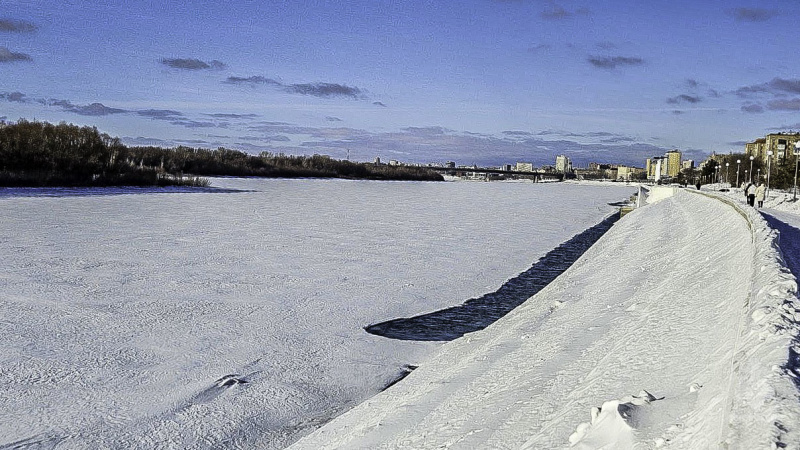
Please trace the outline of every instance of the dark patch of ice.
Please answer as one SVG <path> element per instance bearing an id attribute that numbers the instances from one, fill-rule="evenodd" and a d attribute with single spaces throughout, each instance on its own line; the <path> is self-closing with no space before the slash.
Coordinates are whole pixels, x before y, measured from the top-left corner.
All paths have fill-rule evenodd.
<path id="1" fill-rule="evenodd" d="M 395 339 L 425 341 L 447 341 L 456 339 L 467 333 L 477 331 L 485 328 L 499 319 L 541 290 L 567 269 L 607 231 L 619 218 L 619 214 L 613 214 L 596 225 L 575 236 L 549 252 L 526 271 L 503 284 L 497 291 L 467 301 L 460 305 L 434 312 L 409 318 L 400 318 L 367 326 L 365 330 L 369 333 Z"/>

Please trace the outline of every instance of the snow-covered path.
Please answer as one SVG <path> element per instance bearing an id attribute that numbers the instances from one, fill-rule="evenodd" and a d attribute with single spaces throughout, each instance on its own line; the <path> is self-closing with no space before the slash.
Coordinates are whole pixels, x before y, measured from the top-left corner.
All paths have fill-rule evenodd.
<path id="1" fill-rule="evenodd" d="M 400 383 L 355 408 L 291 447 L 295 449 L 328 448 L 525 448 L 529 449 L 576 448 L 719 448 L 769 448 L 774 444 L 797 448 L 797 391 L 772 361 L 786 362 L 793 323 L 782 319 L 782 311 L 759 303 L 765 298 L 779 298 L 796 289 L 793 280 L 778 273 L 775 285 L 763 290 L 757 274 L 771 271 L 753 245 L 760 231 L 749 229 L 747 214 L 696 193 L 681 193 L 628 214 L 570 269 L 527 302 L 490 327 L 449 343 Z M 759 328 L 759 324 L 781 322 L 791 331 Z M 789 318 L 797 312 L 792 305 L 784 306 Z M 760 409 L 762 404 L 770 404 L 781 413 Z M 762 349 L 766 342 L 775 348 Z"/>

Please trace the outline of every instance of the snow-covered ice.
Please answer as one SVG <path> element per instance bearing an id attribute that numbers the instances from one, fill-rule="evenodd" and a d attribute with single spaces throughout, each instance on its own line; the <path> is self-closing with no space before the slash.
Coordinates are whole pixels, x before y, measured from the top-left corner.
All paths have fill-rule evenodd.
<path id="1" fill-rule="evenodd" d="M 312 180 L 217 179 L 213 185 L 231 190 L 186 190 L 111 189 L 107 190 L 0 189 L 0 447 L 63 448 L 282 448 L 334 417 L 367 399 L 404 374 L 406 364 L 422 365 L 411 377 L 425 377 L 433 368 L 441 343 L 390 340 L 363 332 L 364 325 L 435 311 L 495 290 L 563 241 L 597 223 L 616 209 L 606 203 L 626 199 L 636 188 L 623 185 L 587 186 L 575 184 L 485 183 L 407 183 Z M 504 335 L 510 341 L 489 345 L 490 335 L 476 333 L 446 347 L 476 349 L 475 355 L 463 358 L 455 351 L 442 352 L 446 370 L 466 383 L 483 370 L 499 370 L 501 360 L 520 365 L 514 349 L 529 348 L 541 384 L 567 382 L 571 369 L 556 363 L 570 357 L 584 358 L 605 350 L 620 367 L 641 367 L 659 355 L 637 355 L 636 361 L 616 361 L 631 354 L 617 351 L 635 342 L 642 349 L 653 332 L 646 325 L 660 322 L 644 299 L 632 303 L 624 299 L 633 288 L 612 282 L 616 274 L 592 289 L 588 283 L 598 278 L 588 273 L 570 292 L 523 308 L 542 312 L 515 337 L 513 324 Z M 514 405 L 532 402 L 533 396 L 517 394 L 536 387 L 536 379 L 518 380 L 507 370 L 493 387 L 508 400 L 509 410 L 487 411 L 499 404 L 480 390 L 463 404 L 455 397 L 437 415 L 452 409 L 457 421 L 438 437 L 452 440 L 460 428 L 473 439 L 503 439 L 525 423 L 533 430 L 542 422 L 527 409 L 514 416 Z M 668 394 L 654 381 L 622 392 L 607 386 L 601 399 L 573 393 L 582 413 L 566 416 L 552 440 L 563 444 L 595 403 L 648 389 L 658 396 Z M 568 344 L 561 337 L 542 341 L 535 322 L 570 315 L 563 327 L 583 326 Z M 659 285 L 661 278 L 646 276 L 664 268 L 635 256 L 630 264 L 641 289 Z M 426 402 L 405 408 L 435 411 L 435 401 L 466 393 L 443 385 Z M 576 296 L 597 290 L 587 304 L 604 315 L 573 312 Z M 616 326 L 608 317 L 623 307 L 641 323 Z M 602 248 L 617 251 L 641 248 L 632 235 L 625 243 L 610 239 Z M 464 428 L 484 413 L 491 418 L 480 431 Z M 706 311 L 712 317 L 726 317 L 731 308 L 724 304 Z M 415 384 L 403 382 L 385 392 L 391 399 Z M 597 249 L 599 261 L 616 262 L 614 255 Z M 582 372 L 588 379 L 600 382 L 603 372 Z M 483 366 L 472 363 L 482 353 L 486 359 Z M 647 239 L 662 239 L 659 227 Z M 650 223 L 627 221 L 645 230 Z M 471 422 L 462 416 L 474 408 Z M 668 373 L 659 378 L 667 386 Z"/>
<path id="2" fill-rule="evenodd" d="M 627 215 L 559 278 L 514 311 L 487 328 L 446 344 L 400 383 L 366 401 L 293 445 L 291 449 L 488 448 L 552 449 L 570 447 L 588 449 L 673 448 L 688 449 L 729 448 L 749 449 L 800 448 L 800 402 L 797 385 L 798 325 L 797 280 L 782 262 L 777 234 L 755 210 L 695 192 L 666 188 L 670 194 Z"/>

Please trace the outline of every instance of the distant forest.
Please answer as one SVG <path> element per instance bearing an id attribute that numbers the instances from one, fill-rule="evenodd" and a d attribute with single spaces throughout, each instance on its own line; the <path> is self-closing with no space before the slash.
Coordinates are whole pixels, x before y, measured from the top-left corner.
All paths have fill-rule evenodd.
<path id="1" fill-rule="evenodd" d="M 122 144 L 119 139 L 100 132 L 94 127 L 84 127 L 63 123 L 56 125 L 45 122 L 32 122 L 22 120 L 11 124 L 0 123 L 0 186 L 163 186 L 172 185 L 209 186 L 209 181 L 202 176 L 247 176 L 292 178 L 307 177 L 396 180 L 443 181 L 442 175 L 422 167 L 384 165 L 336 160 L 323 155 L 303 156 L 274 155 L 268 152 L 252 155 L 240 151 L 221 148 L 215 150 L 184 147 L 171 148 L 151 147 L 129 147 Z"/>

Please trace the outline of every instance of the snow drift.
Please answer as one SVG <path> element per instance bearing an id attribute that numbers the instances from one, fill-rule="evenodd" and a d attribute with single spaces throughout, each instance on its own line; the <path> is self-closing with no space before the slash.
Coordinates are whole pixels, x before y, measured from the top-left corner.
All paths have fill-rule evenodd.
<path id="1" fill-rule="evenodd" d="M 798 320 L 796 280 L 784 267 L 776 243 L 777 236 L 756 212 L 692 192 L 680 191 L 629 213 L 559 278 L 494 325 L 449 343 L 398 384 L 367 401 L 293 445 L 292 449 L 331 448 L 524 448 L 691 448 L 800 448 L 800 412 L 796 379 Z"/>

